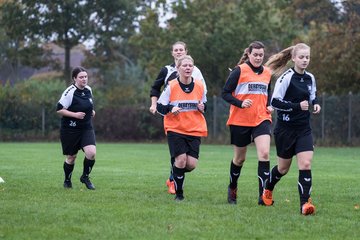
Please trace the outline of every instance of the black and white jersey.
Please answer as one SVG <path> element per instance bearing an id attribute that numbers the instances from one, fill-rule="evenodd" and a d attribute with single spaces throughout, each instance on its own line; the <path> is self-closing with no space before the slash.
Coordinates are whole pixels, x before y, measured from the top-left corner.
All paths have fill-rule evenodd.
<path id="1" fill-rule="evenodd" d="M 305 111 L 301 110 L 300 103 L 305 100 L 309 100 L 309 104 L 317 104 L 316 89 L 316 84 L 314 76 L 310 73 L 305 71 L 305 74 L 300 74 L 295 71 L 294 68 L 290 68 L 285 72 L 277 79 L 272 97 L 271 105 L 277 110 L 277 114 L 278 122 L 287 126 L 294 127 L 310 127 L 310 111 Z"/>
<path id="2" fill-rule="evenodd" d="M 161 70 L 152 86 L 151 87 L 150 93 L 150 97 L 156 96 L 155 97 L 159 98 L 162 90 L 161 89 L 164 85 L 164 89 L 168 84 L 168 82 L 178 77 L 177 69 L 174 63 L 173 64 L 164 66 Z M 205 95 L 207 92 L 207 90 L 205 81 L 203 76 L 200 70 L 199 70 L 195 65 L 192 73 L 192 77 L 196 80 L 201 80 L 204 86 L 205 90 Z"/>
<path id="3" fill-rule="evenodd" d="M 86 114 L 84 119 L 79 119 L 63 116 L 61 120 L 61 128 L 72 129 L 92 129 L 92 116 L 94 107 L 93 102 L 92 92 L 91 87 L 87 86 L 82 90 L 78 88 L 74 85 L 71 85 L 64 91 L 57 105 L 57 111 L 58 111 L 64 108 L 72 112 L 83 112 Z"/>

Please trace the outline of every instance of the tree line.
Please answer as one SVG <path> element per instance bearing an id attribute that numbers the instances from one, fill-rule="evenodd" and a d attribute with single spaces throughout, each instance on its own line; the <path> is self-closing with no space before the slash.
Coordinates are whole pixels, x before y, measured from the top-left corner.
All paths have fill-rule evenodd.
<path id="1" fill-rule="evenodd" d="M 51 1 L 39 0 L 1 0 L 0 5 L 0 49 L 1 63 L 10 62 L 14 72 L 21 65 L 39 67 L 52 64 L 42 45 L 50 41 L 57 43 L 65 49 L 65 64 L 63 68 L 64 77 L 69 83 L 70 59 L 71 48 L 90 39 L 93 43 L 93 47 L 87 54 L 86 67 L 99 69 L 98 78 L 103 85 L 118 81 L 125 81 L 129 78 L 143 77 L 142 81 L 153 80 L 161 67 L 172 60 L 169 52 L 172 43 L 180 39 L 186 42 L 197 64 L 203 72 L 209 85 L 210 93 L 217 94 L 228 74 L 227 69 L 234 66 L 242 54 L 244 48 L 252 41 L 259 40 L 266 44 L 268 55 L 301 41 L 305 42 L 312 47 L 312 61 L 310 67 L 317 77 L 320 91 L 334 93 L 359 92 L 359 81 L 360 37 L 360 3 L 355 0 L 340 1 L 322 0 L 235 0 L 225 1 L 207 0 L 201 1 L 181 0 L 168 2 L 164 1 L 118 0 L 111 1 L 101 0 L 55 0 Z M 170 18 L 160 27 L 159 23 L 160 15 L 168 12 L 172 13 Z M 119 70 L 128 74 L 118 74 Z"/>
<path id="2" fill-rule="evenodd" d="M 98 97 L 97 108 L 111 116 L 115 114 L 120 119 L 119 112 L 132 112 L 134 105 L 143 106 L 143 111 L 147 110 L 149 103 L 149 90 L 161 67 L 172 62 L 171 45 L 176 41 L 181 40 L 187 43 L 189 52 L 195 60 L 195 64 L 200 68 L 207 82 L 209 96 L 220 95 L 221 89 L 229 73 L 228 69 L 234 67 L 250 42 L 257 40 L 264 42 L 266 46 L 266 57 L 298 42 L 304 42 L 311 46 L 311 61 L 309 69 L 316 76 L 319 93 L 336 94 L 359 93 L 360 84 L 360 4 L 358 0 L 333 1 L 329 0 L 228 0 L 224 1 L 210 0 L 197 1 L 189 0 L 158 1 L 148 0 L 86 0 L 82 1 L 68 0 L 0 0 L 0 66 L 10 66 L 8 70 L 13 78 L 17 79 L 19 68 L 26 65 L 35 68 L 47 67 L 57 70 L 62 74 L 55 77 L 66 86 L 71 82 L 70 75 L 71 66 L 70 58 L 71 50 L 74 46 L 87 42 L 92 42 L 92 48 L 87 51 L 84 66 L 92 70 L 91 83 Z M 47 42 L 54 42 L 65 49 L 65 65 L 60 65 L 51 58 L 51 52 L 43 47 Z M 33 84 L 48 85 L 53 76 L 32 80 Z M 34 87 L 27 101 L 35 101 L 40 88 Z M 45 99 L 52 99 L 51 93 L 58 98 L 63 88 L 56 93 L 41 92 Z M 3 95 L 5 90 L 15 86 L 1 86 Z M 149 126 L 145 126 L 153 135 L 156 131 Z M 17 84 L 25 84 L 26 81 L 17 80 Z M 30 86 L 21 86 L 25 89 Z"/>

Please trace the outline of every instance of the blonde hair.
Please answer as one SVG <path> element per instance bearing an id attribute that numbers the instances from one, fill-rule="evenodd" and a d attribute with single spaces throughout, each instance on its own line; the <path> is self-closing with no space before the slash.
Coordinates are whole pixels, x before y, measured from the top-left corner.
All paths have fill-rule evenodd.
<path id="1" fill-rule="evenodd" d="M 259 41 L 255 41 L 251 43 L 244 51 L 244 52 L 237 65 L 239 65 L 245 62 L 249 59 L 248 55 L 251 54 L 252 50 L 255 49 L 264 49 L 265 47 L 263 43 Z"/>
<path id="2" fill-rule="evenodd" d="M 288 63 L 292 58 L 293 56 L 297 56 L 296 55 L 299 50 L 308 49 L 310 49 L 310 47 L 304 43 L 299 43 L 297 44 L 287 48 L 276 54 L 272 55 L 269 59 L 264 65 L 268 67 L 272 70 L 272 74 L 278 77 L 279 76 L 284 72 L 286 68 Z"/>
<path id="3" fill-rule="evenodd" d="M 176 62 L 176 66 L 177 68 L 181 66 L 182 62 L 186 59 L 192 61 L 193 65 L 194 63 L 194 62 L 193 58 L 189 55 L 184 55 L 180 57 L 179 57 Z"/>

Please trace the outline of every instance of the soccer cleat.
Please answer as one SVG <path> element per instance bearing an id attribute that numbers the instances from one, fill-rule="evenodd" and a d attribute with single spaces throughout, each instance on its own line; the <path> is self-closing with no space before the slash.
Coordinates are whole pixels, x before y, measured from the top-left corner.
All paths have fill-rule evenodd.
<path id="1" fill-rule="evenodd" d="M 229 187 L 228 188 L 228 203 L 231 204 L 237 204 L 237 188 L 233 189 Z"/>
<path id="2" fill-rule="evenodd" d="M 65 180 L 63 185 L 64 187 L 64 188 L 68 189 L 72 188 L 72 184 L 71 180 Z"/>
<path id="3" fill-rule="evenodd" d="M 169 181 L 171 180 L 167 179 L 166 184 L 168 188 L 168 193 L 173 194 L 175 194 L 176 193 L 174 181 Z"/>
<path id="4" fill-rule="evenodd" d="M 262 203 L 264 203 L 260 205 L 270 206 L 273 205 L 274 201 L 273 202 L 272 191 L 266 189 L 265 188 L 261 197 Z M 259 201 L 259 206 L 260 204 L 260 199 Z"/>
<path id="5" fill-rule="evenodd" d="M 173 200 L 178 201 L 183 201 L 184 199 L 184 197 L 182 193 L 180 194 L 176 194 L 175 199 Z"/>
<path id="6" fill-rule="evenodd" d="M 311 197 L 310 199 L 309 197 L 308 202 L 306 202 L 306 203 L 302 205 L 301 210 L 301 214 L 304 215 L 310 215 L 315 213 L 315 207 L 312 203 Z"/>
<path id="7" fill-rule="evenodd" d="M 80 179 L 81 182 L 85 184 L 87 188 L 91 190 L 95 190 L 95 187 L 91 182 L 88 176 L 81 176 Z"/>
<path id="8" fill-rule="evenodd" d="M 265 206 L 268 206 L 266 205 L 265 204 L 262 199 L 262 196 L 259 196 L 258 203 L 258 205 Z M 273 200 L 271 206 L 272 204 L 273 206 L 274 202 Z"/>
<path id="9" fill-rule="evenodd" d="M 266 206 L 262 199 L 262 194 L 260 197 L 259 195 L 258 201 L 258 205 L 265 206 Z"/>

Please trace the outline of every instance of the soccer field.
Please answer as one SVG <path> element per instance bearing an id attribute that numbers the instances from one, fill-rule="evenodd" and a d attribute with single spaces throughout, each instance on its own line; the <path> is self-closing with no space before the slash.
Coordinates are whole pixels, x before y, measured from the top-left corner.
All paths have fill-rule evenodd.
<path id="1" fill-rule="evenodd" d="M 174 196 L 167 193 L 165 182 L 169 173 L 169 156 L 167 144 L 123 144 L 97 143 L 97 160 L 90 178 L 96 187 L 95 191 L 87 190 L 79 180 L 82 170 L 83 152 L 79 153 L 73 176 L 73 189 L 67 190 L 63 188 L 63 159 L 60 143 L 0 143 L 0 175 L 6 182 L 0 184 L 0 239 L 360 239 L 360 202 L 359 183 L 360 169 L 359 164 L 360 148 L 316 148 L 312 169 L 313 181 L 312 199 L 317 211 L 315 215 L 306 217 L 299 214 L 299 199 L 297 187 L 298 170 L 295 160 L 290 171 L 277 185 L 274 192 L 274 207 L 257 206 L 258 183 L 257 176 L 257 162 L 254 147 L 250 147 L 239 183 L 239 197 L 237 205 L 229 205 L 226 200 L 227 192 L 229 165 L 232 155 L 232 146 L 202 145 L 199 164 L 196 170 L 186 175 L 184 194 L 186 199 L 182 202 L 174 202 Z M 275 166 L 276 160 L 274 147 L 271 151 L 271 166 Z"/>

